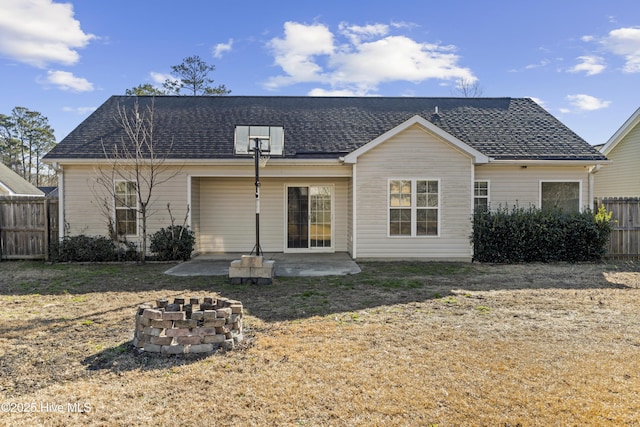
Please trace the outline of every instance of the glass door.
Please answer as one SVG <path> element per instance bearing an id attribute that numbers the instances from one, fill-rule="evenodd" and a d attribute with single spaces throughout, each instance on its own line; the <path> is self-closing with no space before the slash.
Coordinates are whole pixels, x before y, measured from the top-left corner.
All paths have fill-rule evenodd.
<path id="1" fill-rule="evenodd" d="M 321 249 L 330 250 L 332 246 L 332 186 L 303 186 L 295 187 L 287 188 L 287 249 Z"/>

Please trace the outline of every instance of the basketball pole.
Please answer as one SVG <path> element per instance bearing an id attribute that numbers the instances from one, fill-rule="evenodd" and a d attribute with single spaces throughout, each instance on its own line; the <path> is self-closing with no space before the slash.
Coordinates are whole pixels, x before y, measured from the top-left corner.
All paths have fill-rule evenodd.
<path id="1" fill-rule="evenodd" d="M 260 245 L 260 188 L 259 165 L 259 161 L 261 156 L 260 139 L 255 137 L 254 155 L 255 161 L 255 192 L 256 204 L 255 221 L 256 241 L 254 249 L 257 256 L 262 255 L 262 251 Z"/>

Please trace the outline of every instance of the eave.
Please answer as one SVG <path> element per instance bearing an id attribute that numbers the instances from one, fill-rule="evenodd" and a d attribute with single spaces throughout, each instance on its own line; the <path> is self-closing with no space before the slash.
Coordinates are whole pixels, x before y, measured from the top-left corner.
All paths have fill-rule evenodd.
<path id="1" fill-rule="evenodd" d="M 253 157 L 243 157 L 241 158 L 220 158 L 198 159 L 157 159 L 157 162 L 166 165 L 184 166 L 189 165 L 197 166 L 208 165 L 232 165 L 245 166 L 254 163 Z M 103 165 L 117 163 L 123 165 L 132 165 L 136 163 L 135 160 L 131 160 L 96 158 L 57 158 L 55 159 L 45 159 L 44 162 L 53 166 L 60 165 L 95 165 L 99 164 Z M 343 165 L 341 158 L 320 159 L 288 158 L 279 158 L 271 157 L 268 164 L 289 165 L 320 166 Z"/>
<path id="2" fill-rule="evenodd" d="M 543 159 L 545 160 L 537 159 L 491 159 L 488 165 L 503 165 L 526 166 L 584 166 L 603 165 L 610 164 L 611 160 L 579 159 L 574 160 L 570 159 Z"/>

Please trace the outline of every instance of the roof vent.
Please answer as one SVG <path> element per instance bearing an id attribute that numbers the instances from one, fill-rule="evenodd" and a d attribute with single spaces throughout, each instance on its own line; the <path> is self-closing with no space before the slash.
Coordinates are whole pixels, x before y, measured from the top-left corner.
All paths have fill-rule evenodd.
<path id="1" fill-rule="evenodd" d="M 434 112 L 431 117 L 431 121 L 439 120 L 441 116 L 440 117 L 439 108 L 438 106 L 435 106 Z"/>

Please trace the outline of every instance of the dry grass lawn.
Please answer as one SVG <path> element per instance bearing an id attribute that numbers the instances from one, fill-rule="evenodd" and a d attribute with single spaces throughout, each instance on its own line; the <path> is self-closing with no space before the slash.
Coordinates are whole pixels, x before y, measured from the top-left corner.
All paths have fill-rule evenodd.
<path id="1" fill-rule="evenodd" d="M 229 285 L 224 277 L 175 277 L 162 274 L 170 265 L 46 265 L 34 262 L 0 262 L 0 425 L 96 426 L 111 425 L 326 426 L 449 426 L 453 425 L 522 426 L 582 425 L 607 426 L 640 425 L 640 266 L 636 264 L 518 265 L 512 266 L 445 263 L 362 263 L 362 274 L 340 277 L 276 279 L 272 286 Z M 241 349 L 198 358 L 139 355 L 131 347 L 135 309 L 139 303 L 178 296 L 199 297 L 216 294 L 241 300 L 245 307 L 245 329 L 249 340 Z"/>

